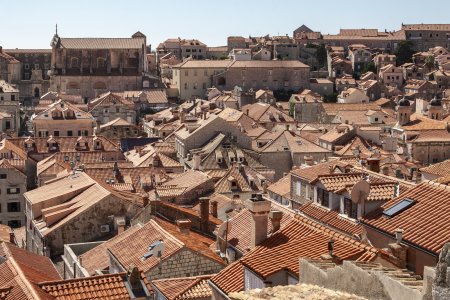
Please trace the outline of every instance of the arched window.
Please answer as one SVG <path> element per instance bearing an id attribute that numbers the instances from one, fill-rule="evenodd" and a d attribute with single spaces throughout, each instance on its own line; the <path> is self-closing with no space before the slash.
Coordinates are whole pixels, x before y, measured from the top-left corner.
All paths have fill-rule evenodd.
<path id="1" fill-rule="evenodd" d="M 101 57 L 100 57 L 98 58 L 97 59 L 97 68 L 101 68 L 105 67 L 105 60 L 106 62 L 105 58 Z"/>
<path id="2" fill-rule="evenodd" d="M 72 57 L 71 60 L 71 68 L 74 68 L 79 67 L 79 59 L 76 57 Z"/>
<path id="3" fill-rule="evenodd" d="M 39 98 L 40 96 L 40 91 L 38 87 L 35 87 L 34 92 L 34 97 Z"/>

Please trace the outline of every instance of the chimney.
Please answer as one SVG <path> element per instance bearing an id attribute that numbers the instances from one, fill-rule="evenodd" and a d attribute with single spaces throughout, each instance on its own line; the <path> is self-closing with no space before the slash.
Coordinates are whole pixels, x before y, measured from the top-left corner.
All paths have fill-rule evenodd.
<path id="1" fill-rule="evenodd" d="M 10 243 L 15 244 L 16 244 L 15 237 L 15 235 L 13 231 L 10 231 L 9 234 L 9 239 Z"/>
<path id="2" fill-rule="evenodd" d="M 404 230 L 403 230 L 399 228 L 395 230 L 395 233 L 396 243 L 399 244 L 403 241 L 402 240 Z"/>
<path id="3" fill-rule="evenodd" d="M 186 119 L 186 113 L 182 110 L 179 115 L 180 115 L 180 121 L 181 123 L 185 123 Z"/>
<path id="4" fill-rule="evenodd" d="M 218 217 L 218 202 L 216 201 L 211 201 L 211 215 L 216 218 Z"/>
<path id="5" fill-rule="evenodd" d="M 311 166 L 313 165 L 313 157 L 311 156 L 304 156 L 304 160 L 306 165 Z"/>
<path id="6" fill-rule="evenodd" d="M 407 255 L 408 249 L 409 247 L 404 244 L 400 243 L 402 242 L 404 230 L 400 229 L 396 229 L 395 232 L 395 236 L 396 242 L 388 244 L 388 249 L 390 253 L 388 257 L 392 263 L 401 268 L 405 268 L 407 263 Z"/>
<path id="7" fill-rule="evenodd" d="M 125 226 L 126 224 L 125 217 L 118 217 L 117 219 L 116 217 L 116 221 L 117 227 L 118 235 L 125 231 Z"/>
<path id="8" fill-rule="evenodd" d="M 382 169 L 383 176 L 384 175 L 389 175 L 389 167 L 388 166 L 384 166 Z"/>
<path id="9" fill-rule="evenodd" d="M 193 154 L 193 157 L 192 161 L 193 159 L 192 166 L 193 170 L 198 170 L 200 169 L 201 159 L 200 155 L 196 154 Z"/>
<path id="10" fill-rule="evenodd" d="M 209 226 L 209 200 L 211 200 L 207 197 L 201 197 L 200 199 L 199 197 L 200 207 L 200 221 L 201 231 L 205 233 L 208 232 Z"/>
<path id="11" fill-rule="evenodd" d="M 262 194 L 258 194 L 254 195 L 245 202 L 247 207 L 252 214 L 251 227 L 251 249 L 263 242 L 267 238 L 268 228 L 268 215 L 270 211 L 271 206 L 271 202 L 267 200 L 263 199 Z"/>
<path id="12" fill-rule="evenodd" d="M 191 220 L 185 219 L 179 219 L 181 220 L 177 220 L 176 223 L 178 227 L 179 232 L 183 233 L 184 234 L 189 234 L 191 227 Z"/>
<path id="13" fill-rule="evenodd" d="M 283 214 L 281 211 L 273 210 L 275 211 L 270 211 L 269 215 L 270 221 L 271 219 L 272 230 L 272 234 L 279 230 L 280 228 L 281 221 Z"/>

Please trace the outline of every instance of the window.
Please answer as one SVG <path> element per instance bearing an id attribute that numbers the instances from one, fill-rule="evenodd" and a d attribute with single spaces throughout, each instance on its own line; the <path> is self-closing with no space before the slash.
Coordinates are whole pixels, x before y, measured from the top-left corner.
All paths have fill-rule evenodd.
<path id="1" fill-rule="evenodd" d="M 206 83 L 203 83 L 202 87 L 205 91 L 206 89 Z"/>
<path id="2" fill-rule="evenodd" d="M 57 130 L 54 131 L 54 136 L 59 136 L 59 131 Z"/>
<path id="3" fill-rule="evenodd" d="M 0 174 L 0 179 L 7 179 L 7 174 Z"/>
<path id="4" fill-rule="evenodd" d="M 184 89 L 186 89 L 187 91 L 188 87 L 188 83 L 185 83 L 184 85 Z"/>
<path id="5" fill-rule="evenodd" d="M 7 203 L 7 211 L 10 212 L 19 212 L 20 210 L 20 202 L 9 202 L 11 203 Z"/>
<path id="6" fill-rule="evenodd" d="M 12 228 L 17 228 L 21 227 L 21 221 L 19 220 L 12 220 L 8 221 L 8 226 Z"/>
<path id="7" fill-rule="evenodd" d="M 357 203 L 354 203 L 351 199 L 345 198 L 344 199 L 344 214 L 351 218 L 356 219 L 357 217 Z"/>
<path id="8" fill-rule="evenodd" d="M 15 101 L 16 100 L 15 95 L 11 95 L 11 101 Z"/>
<path id="9" fill-rule="evenodd" d="M 323 206 L 328 208 L 329 206 L 329 192 L 323 189 L 319 188 L 318 189 L 318 202 Z"/>
<path id="10" fill-rule="evenodd" d="M 193 88 L 194 90 L 197 89 L 197 83 L 194 83 Z"/>
<path id="11" fill-rule="evenodd" d="M 188 70 L 185 70 L 185 76 L 188 76 L 189 74 Z"/>
<path id="12" fill-rule="evenodd" d="M 40 68 L 39 64 L 35 64 L 34 67 L 35 70 L 39 70 Z"/>
<path id="13" fill-rule="evenodd" d="M 374 118 L 375 122 L 378 122 L 378 118 Z"/>
<path id="14" fill-rule="evenodd" d="M 27 71 L 29 68 L 29 64 L 25 64 L 24 66 Z"/>
<path id="15" fill-rule="evenodd" d="M 289 81 L 285 80 L 287 81 L 284 81 L 284 87 L 288 87 L 289 85 Z"/>
<path id="16" fill-rule="evenodd" d="M 208 76 L 208 71 L 206 70 L 204 70 L 204 76 Z"/>
<path id="17" fill-rule="evenodd" d="M 69 136 L 73 136 L 73 132 L 74 131 L 70 130 L 68 131 L 67 132 L 68 137 Z"/>
<path id="18" fill-rule="evenodd" d="M 5 124 L 5 129 L 8 129 L 6 130 L 11 129 L 11 122 L 10 121 L 6 121 Z"/>
<path id="19" fill-rule="evenodd" d="M 383 216 L 390 217 L 388 218 L 393 217 L 398 214 L 402 212 L 413 205 L 415 202 L 414 200 L 407 198 L 406 198 L 387 209 L 383 212 Z"/>
<path id="20" fill-rule="evenodd" d="M 20 192 L 20 188 L 7 188 L 7 194 L 19 194 Z"/>

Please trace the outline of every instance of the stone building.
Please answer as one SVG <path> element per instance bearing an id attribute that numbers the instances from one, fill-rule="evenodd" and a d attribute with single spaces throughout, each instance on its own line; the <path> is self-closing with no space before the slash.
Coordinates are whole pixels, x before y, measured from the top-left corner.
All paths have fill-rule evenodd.
<path id="1" fill-rule="evenodd" d="M 24 194 L 26 202 L 26 217 L 28 221 L 26 233 L 27 250 L 43 255 L 51 256 L 63 253 L 64 244 L 91 241 L 107 236 L 115 230 L 112 216 L 121 217 L 128 221 L 143 207 L 143 203 L 130 193 L 120 194 L 110 189 L 105 185 L 101 185 L 83 172 L 78 172 L 61 178 L 48 184 Z"/>
<path id="2" fill-rule="evenodd" d="M 78 94 L 85 98 L 92 98 L 108 91 L 115 91 L 134 90 L 141 89 L 143 84 L 142 81 L 143 72 L 146 72 L 148 67 L 147 56 L 146 36 L 137 31 L 131 38 L 62 38 L 56 33 L 51 41 L 52 50 L 50 87 L 54 91 L 70 94 Z"/>
<path id="3" fill-rule="evenodd" d="M 48 91 L 49 87 L 49 72 L 51 64 L 51 49 L 4 49 L 3 51 L 16 59 L 20 63 L 12 67 L 15 69 L 14 74 L 8 82 L 15 84 L 20 91 L 20 100 L 25 102 L 28 106 L 31 104 L 30 100 L 37 99 Z"/>
<path id="4" fill-rule="evenodd" d="M 0 112 L 7 113 L 3 115 L 2 128 L 1 130 L 6 133 L 13 133 L 17 134 L 19 130 L 20 126 L 19 95 L 19 90 L 12 85 L 3 80 L 0 80 Z"/>
<path id="5" fill-rule="evenodd" d="M 173 55 L 179 59 L 187 58 L 192 57 L 193 59 L 197 59 L 201 60 L 206 58 L 207 54 L 207 46 L 199 40 L 195 39 L 187 39 L 175 38 L 173 39 L 169 39 L 159 44 L 156 50 L 159 57 L 169 54 Z"/>
<path id="6" fill-rule="evenodd" d="M 12 56 L 8 54 L 0 47 L 0 80 L 3 80 L 7 82 L 17 81 L 21 79 L 21 65 L 19 61 Z"/>
<path id="7" fill-rule="evenodd" d="M 32 119 L 34 135 L 37 137 L 47 137 L 51 136 L 55 137 L 62 136 L 87 136 L 93 134 L 93 128 L 96 126 L 95 119 L 91 114 L 80 109 L 76 106 L 67 101 L 60 100 L 48 106 L 47 109 L 37 114 L 33 115 Z"/>
<path id="8" fill-rule="evenodd" d="M 445 48 L 449 48 L 450 46 L 449 38 L 450 30 L 450 24 L 425 24 L 402 24 L 401 30 L 405 32 L 406 39 L 412 42 L 415 47 L 416 51 L 426 51 L 437 46 L 441 46 Z"/>
<path id="9" fill-rule="evenodd" d="M 0 192 L 2 196 L 0 198 L 0 224 L 5 224 L 12 228 L 17 228 L 25 225 L 25 216 L 24 212 L 25 208 L 25 202 L 23 194 L 27 189 L 27 182 L 24 167 L 25 169 L 25 164 L 23 160 L 7 159 L 2 159 L 0 162 Z"/>
<path id="10" fill-rule="evenodd" d="M 119 95 L 109 92 L 93 100 L 88 104 L 89 113 L 96 119 L 97 123 L 104 124 L 108 123 L 119 118 L 125 120 L 129 123 L 135 124 L 137 120 L 136 119 L 137 117 L 134 102 Z"/>
<path id="11" fill-rule="evenodd" d="M 138 126 L 125 120 L 120 118 L 117 118 L 107 123 L 97 126 L 96 130 L 96 135 L 104 136 L 110 138 L 124 138 L 144 136 L 146 134 L 140 130 Z"/>
<path id="12" fill-rule="evenodd" d="M 309 67 L 299 61 L 262 61 L 258 60 L 240 61 L 198 61 L 188 60 L 173 67 L 173 82 L 179 92 L 179 96 L 182 100 L 194 97 L 204 97 L 208 89 L 214 86 L 219 89 L 232 90 L 238 85 L 243 90 L 254 89 L 252 90 L 265 89 L 278 90 L 278 89 L 299 91 L 309 86 Z"/>

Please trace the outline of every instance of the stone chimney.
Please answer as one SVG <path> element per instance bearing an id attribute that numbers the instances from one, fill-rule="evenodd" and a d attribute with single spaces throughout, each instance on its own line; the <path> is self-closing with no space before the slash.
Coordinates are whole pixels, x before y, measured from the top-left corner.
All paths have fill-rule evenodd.
<path id="1" fill-rule="evenodd" d="M 193 170 L 198 170 L 200 169 L 201 159 L 200 155 L 196 154 L 193 154 L 192 162 L 192 166 Z"/>
<path id="2" fill-rule="evenodd" d="M 281 211 L 273 210 L 275 211 L 270 211 L 269 216 L 270 222 L 271 220 L 272 230 L 272 234 L 279 230 L 280 229 L 281 221 L 283 214 Z"/>
<path id="3" fill-rule="evenodd" d="M 306 165 L 311 166 L 313 165 L 313 157 L 311 156 L 304 156 L 304 160 Z"/>
<path id="4" fill-rule="evenodd" d="M 199 199 L 200 205 L 200 214 L 199 212 L 200 217 L 201 231 L 205 233 L 208 232 L 209 226 L 209 200 L 211 200 L 207 197 L 202 197 Z"/>
<path id="5" fill-rule="evenodd" d="M 396 239 L 395 243 L 391 243 L 388 245 L 388 249 L 390 253 L 389 258 L 390 259 L 392 263 L 401 268 L 405 268 L 407 263 L 407 252 L 409 247 L 403 244 L 402 245 L 403 234 L 404 230 L 400 229 L 396 229 L 395 232 L 395 239 Z"/>
<path id="6" fill-rule="evenodd" d="M 9 239 L 10 243 L 15 244 L 16 244 L 15 235 L 13 231 L 10 231 L 9 234 Z"/>
<path id="7" fill-rule="evenodd" d="M 251 242 L 250 246 L 253 248 L 263 242 L 267 238 L 268 230 L 268 215 L 270 211 L 271 207 L 271 202 L 267 200 L 263 199 L 262 194 L 258 194 L 254 195 L 245 202 L 247 207 L 252 214 L 251 227 Z"/>
<path id="8" fill-rule="evenodd" d="M 183 233 L 184 234 L 188 234 L 190 233 L 191 225 L 191 220 L 185 219 L 179 219 L 181 220 L 177 220 L 176 223 L 178 227 L 179 232 Z"/>
<path id="9" fill-rule="evenodd" d="M 211 215 L 216 218 L 218 217 L 218 202 L 216 201 L 211 201 Z"/>
<path id="10" fill-rule="evenodd" d="M 116 221 L 118 234 L 119 235 L 125 231 L 125 228 L 126 222 L 124 217 L 119 217 L 115 219 L 117 220 Z"/>

